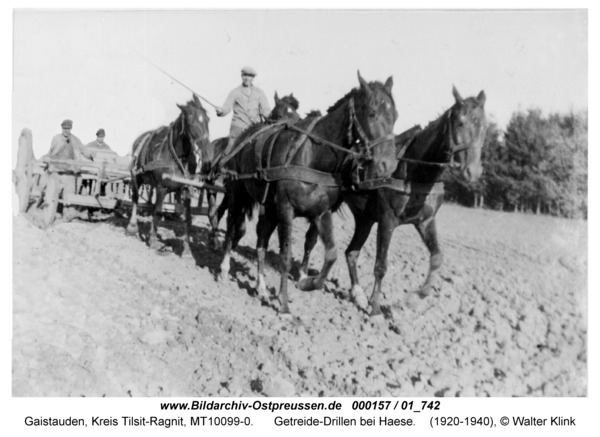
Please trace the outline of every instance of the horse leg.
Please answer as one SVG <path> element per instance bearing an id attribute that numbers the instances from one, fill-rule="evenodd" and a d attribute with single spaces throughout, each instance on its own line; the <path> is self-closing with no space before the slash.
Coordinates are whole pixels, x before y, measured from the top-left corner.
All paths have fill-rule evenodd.
<path id="1" fill-rule="evenodd" d="M 223 200 L 219 206 L 217 212 L 217 224 L 218 224 L 224 215 L 228 208 L 228 196 L 225 192 Z M 215 199 L 216 197 L 216 192 L 215 194 Z"/>
<path id="2" fill-rule="evenodd" d="M 227 218 L 227 229 L 225 239 L 223 246 L 224 255 L 220 267 L 219 280 L 223 281 L 227 279 L 228 274 L 230 267 L 230 258 L 231 252 L 236 246 L 239 241 L 238 234 L 245 232 L 245 217 L 243 209 L 241 205 L 235 203 L 235 195 L 231 195 L 229 198 L 229 210 Z"/>
<path id="3" fill-rule="evenodd" d="M 390 242 L 395 228 L 394 224 L 390 218 L 385 215 L 378 225 L 377 236 L 377 252 L 374 272 L 375 282 L 372 295 L 370 301 L 371 308 L 372 308 L 370 316 L 378 316 L 382 315 L 380 304 L 380 299 L 382 282 L 387 270 L 387 256 Z"/>
<path id="4" fill-rule="evenodd" d="M 216 193 L 211 191 L 207 191 L 208 209 L 208 216 L 211 227 L 210 243 L 214 249 L 219 249 L 218 233 L 218 229 L 219 221 L 220 217 L 217 216 L 217 199 Z M 224 202 L 228 200 L 225 198 Z"/>
<path id="5" fill-rule="evenodd" d="M 136 176 L 131 179 L 132 201 L 133 205 L 132 207 L 132 211 L 129 223 L 126 229 L 127 233 L 133 235 L 138 235 L 137 212 L 137 207 L 139 199 L 139 190 Z"/>
<path id="6" fill-rule="evenodd" d="M 291 250 L 292 234 L 293 210 L 289 201 L 285 200 L 278 205 L 277 218 L 277 225 L 280 247 L 280 271 L 281 275 L 280 290 L 279 296 L 281 305 L 280 314 L 285 317 L 290 317 L 288 293 L 288 276 L 291 266 Z"/>
<path id="7" fill-rule="evenodd" d="M 417 293 L 422 297 L 425 297 L 429 295 L 438 276 L 438 269 L 443 265 L 443 255 L 439 247 L 436 226 L 435 217 L 431 217 L 431 218 L 415 224 L 415 226 L 430 253 L 430 265 L 427 278 L 424 284 Z"/>
<path id="8" fill-rule="evenodd" d="M 260 215 L 257 227 L 257 293 L 262 302 L 269 303 L 269 294 L 267 290 L 264 272 L 266 251 L 267 251 L 270 238 L 274 231 L 277 225 L 275 218 L 275 211 L 268 211 L 268 213 Z"/>
<path id="9" fill-rule="evenodd" d="M 156 186 L 156 200 L 153 213 L 152 225 L 151 228 L 148 241 L 150 248 L 158 251 L 162 246 L 158 241 L 157 235 L 157 231 L 159 220 L 159 215 L 162 210 L 163 203 L 166 192 L 165 188 L 161 186 Z"/>
<path id="10" fill-rule="evenodd" d="M 355 216 L 355 230 L 351 241 L 345 252 L 346 259 L 350 276 L 351 284 L 351 297 L 360 309 L 366 310 L 368 306 L 368 300 L 364 291 L 360 284 L 357 269 L 357 264 L 360 253 L 361 250 L 369 236 L 374 223 L 373 221 L 360 219 Z"/>
<path id="11" fill-rule="evenodd" d="M 183 248 L 182 257 L 189 258 L 193 258 L 192 252 L 190 248 L 190 237 L 192 229 L 191 199 L 191 194 L 188 188 L 184 188 L 184 194 L 183 192 L 184 199 L 183 203 L 184 203 L 185 230 L 185 232 L 183 243 Z"/>
<path id="12" fill-rule="evenodd" d="M 319 232 L 317 227 L 312 221 L 305 235 L 304 252 L 303 259 L 300 270 L 300 279 L 305 278 L 308 274 L 308 266 L 310 258 L 310 255 L 315 246 L 317 242 Z"/>
<path id="13" fill-rule="evenodd" d="M 333 233 L 333 225 L 331 212 L 327 211 L 318 218 L 313 221 L 323 242 L 325 247 L 325 251 L 323 267 L 318 275 L 313 277 L 308 276 L 302 279 L 298 283 L 298 288 L 303 291 L 309 291 L 322 288 L 327 277 L 331 269 L 337 258 L 337 250 Z"/>

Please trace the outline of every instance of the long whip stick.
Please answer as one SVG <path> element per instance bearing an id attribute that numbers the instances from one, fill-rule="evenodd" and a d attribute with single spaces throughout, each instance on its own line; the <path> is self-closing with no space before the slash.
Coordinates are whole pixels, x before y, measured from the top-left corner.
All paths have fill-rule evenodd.
<path id="1" fill-rule="evenodd" d="M 170 78 L 178 83 L 198 97 L 203 100 L 214 108 L 218 107 L 197 93 L 189 87 L 174 77 L 172 76 L 145 57 L 134 47 L 135 52 L 143 59 L 147 62 L 166 75 Z"/>

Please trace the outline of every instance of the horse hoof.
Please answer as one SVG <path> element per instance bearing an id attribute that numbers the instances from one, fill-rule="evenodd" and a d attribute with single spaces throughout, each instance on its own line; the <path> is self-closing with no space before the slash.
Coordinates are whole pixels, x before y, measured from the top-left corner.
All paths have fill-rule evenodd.
<path id="1" fill-rule="evenodd" d="M 355 303 L 359 309 L 366 310 L 368 307 L 368 301 L 366 297 L 364 296 L 358 296 L 360 297 L 355 297 L 354 300 Z"/>
<path id="2" fill-rule="evenodd" d="M 385 323 L 385 319 L 383 314 L 380 309 L 376 314 L 372 311 L 370 315 L 370 321 L 375 325 L 379 326 L 383 326 Z"/>
<path id="3" fill-rule="evenodd" d="M 224 271 L 220 272 L 218 276 L 217 277 L 218 282 L 226 282 L 228 274 L 228 272 L 222 272 Z"/>
<path id="4" fill-rule="evenodd" d="M 423 303 L 423 297 L 421 297 L 418 291 L 416 292 L 412 292 L 408 294 L 407 298 L 405 303 L 407 308 L 413 311 L 418 311 L 421 307 Z"/>
<path id="5" fill-rule="evenodd" d="M 193 255 L 190 248 L 188 247 L 184 249 L 181 255 L 181 258 L 184 259 L 192 259 L 193 257 Z"/>
<path id="6" fill-rule="evenodd" d="M 423 287 L 416 292 L 416 295 L 422 299 L 426 298 L 426 297 L 430 296 L 433 289 L 433 286 L 429 285 Z"/>
<path id="7" fill-rule="evenodd" d="M 265 286 L 261 286 L 259 285 L 256 290 L 257 295 L 263 303 L 268 303 L 270 299 L 270 296 Z"/>
<path id="8" fill-rule="evenodd" d="M 222 242 L 217 238 L 215 238 L 211 240 L 211 245 L 213 250 L 218 251 L 222 251 Z"/>
<path id="9" fill-rule="evenodd" d="M 299 280 L 297 284 L 297 288 L 302 291 L 312 291 L 316 289 L 317 288 L 315 282 L 315 277 L 304 277 Z"/>
<path id="10" fill-rule="evenodd" d="M 289 310 L 287 312 L 283 312 L 279 314 L 280 318 L 285 321 L 289 322 L 293 320 L 293 317 Z"/>
<path id="11" fill-rule="evenodd" d="M 133 226 L 132 225 L 128 225 L 126 229 L 127 234 L 132 235 L 137 235 L 138 233 L 138 227 L 137 225 Z"/>
<path id="12" fill-rule="evenodd" d="M 171 247 L 167 246 L 161 246 L 152 248 L 156 253 L 157 255 L 162 256 L 168 256 L 173 254 L 173 251 Z"/>
<path id="13" fill-rule="evenodd" d="M 369 303 L 367 298 L 362 287 L 358 286 L 354 286 L 351 291 L 351 295 L 355 303 L 360 309 L 365 310 L 368 308 Z"/>

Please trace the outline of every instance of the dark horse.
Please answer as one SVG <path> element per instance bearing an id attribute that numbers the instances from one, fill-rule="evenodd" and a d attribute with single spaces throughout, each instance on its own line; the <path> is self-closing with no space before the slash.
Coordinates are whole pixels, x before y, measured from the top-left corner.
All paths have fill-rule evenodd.
<path id="1" fill-rule="evenodd" d="M 216 181 L 220 176 L 221 168 L 220 163 L 223 157 L 229 141 L 229 137 L 225 137 L 214 140 L 206 150 L 202 158 L 202 166 L 201 173 L 206 176 L 206 182 L 214 186 Z M 300 119 L 300 115 L 297 112 L 299 105 L 299 101 L 292 94 L 279 98 L 277 93 L 274 95 L 275 105 L 265 123 L 268 124 L 285 120 L 294 123 Z M 217 206 L 217 193 L 214 191 L 207 190 L 208 210 L 208 216 L 212 231 L 211 234 L 211 242 L 214 248 L 219 247 L 218 240 L 218 229 L 219 223 L 225 212 L 228 208 L 228 199 L 226 193 L 220 205 Z M 204 194 L 204 190 L 201 195 L 200 205 Z"/>
<path id="2" fill-rule="evenodd" d="M 259 137 L 240 149 L 227 167 L 238 174 L 237 179 L 230 179 L 227 183 L 229 206 L 223 261 L 221 265 L 221 277 L 225 278 L 229 270 L 230 251 L 235 248 L 245 232 L 245 215 L 251 216 L 254 205 L 260 204 L 262 209 L 257 226 L 258 294 L 264 302 L 269 300 L 264 277 L 265 255 L 270 237 L 277 227 L 279 236 L 281 264 L 281 281 L 280 290 L 281 314 L 289 315 L 287 284 L 291 261 L 291 242 L 292 222 L 295 217 L 305 217 L 315 225 L 326 247 L 324 266 L 318 276 L 305 278 L 297 286 L 304 291 L 320 288 L 338 256 L 334 239 L 331 212 L 340 206 L 342 189 L 360 178 L 369 179 L 389 176 L 396 165 L 393 129 L 397 114 L 391 92 L 393 84 L 391 76 L 384 84 L 377 82 L 368 83 L 358 74 L 360 87 L 353 89 L 329 109 L 327 116 L 308 118 L 288 127 Z M 246 132 L 237 142 L 241 145 L 252 132 Z"/>
<path id="3" fill-rule="evenodd" d="M 163 201 L 166 194 L 174 191 L 180 194 L 184 190 L 184 212 L 186 227 L 183 244 L 184 248 L 182 256 L 191 256 L 189 244 L 189 239 L 191 228 L 191 198 L 186 186 L 163 178 L 164 175 L 187 177 L 195 174 L 197 165 L 195 151 L 197 145 L 203 151 L 209 144 L 209 130 L 208 126 L 209 118 L 198 97 L 195 94 L 193 100 L 187 102 L 185 106 L 177 105 L 182 110 L 177 119 L 168 126 L 163 126 L 155 130 L 146 132 L 137 138 L 132 147 L 132 154 L 133 160 L 131 165 L 133 209 L 127 231 L 136 235 L 138 231 L 137 220 L 137 205 L 139 197 L 139 187 L 143 184 L 149 184 L 156 189 L 156 201 L 154 205 L 153 220 L 148 240 L 149 246 L 154 249 L 160 249 L 161 245 L 157 242 L 157 234 L 158 214 L 162 209 Z"/>
<path id="4" fill-rule="evenodd" d="M 406 146 L 404 139 L 396 142 L 398 148 L 406 151 L 401 158 L 391 180 L 383 182 L 379 188 L 345 192 L 344 199 L 355 217 L 355 231 L 346 253 L 352 288 L 350 293 L 358 306 L 365 309 L 371 304 L 371 315 L 381 315 L 379 303 L 382 281 L 387 269 L 387 254 L 391 238 L 396 227 L 405 224 L 413 224 L 422 238 L 430 253 L 430 266 L 428 276 L 419 293 L 422 297 L 428 295 L 444 259 L 438 243 L 435 216 L 444 200 L 443 184 L 439 181 L 445 168 L 457 167 L 460 175 L 468 182 L 474 182 L 482 173 L 481 154 L 486 128 L 484 105 L 486 97 L 483 91 L 475 98 L 463 99 L 454 87 L 455 104 L 424 129 L 415 133 L 413 128 L 408 133 L 414 136 Z M 360 251 L 367 239 L 374 223 L 378 223 L 374 289 L 369 303 L 359 282 L 357 264 Z M 306 275 L 310 253 L 316 242 L 317 231 L 312 227 L 307 231 L 304 256 L 301 272 Z"/>

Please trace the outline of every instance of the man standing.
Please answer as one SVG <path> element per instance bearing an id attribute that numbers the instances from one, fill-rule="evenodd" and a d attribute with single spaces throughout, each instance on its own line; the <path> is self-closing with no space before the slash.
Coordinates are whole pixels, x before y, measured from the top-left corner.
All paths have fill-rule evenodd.
<path id="1" fill-rule="evenodd" d="M 105 130 L 101 127 L 96 133 L 96 138 L 97 139 L 91 142 L 86 145 L 86 148 L 90 148 L 90 147 L 95 149 L 106 150 L 112 151 L 112 150 L 109 145 L 104 142 L 105 136 Z"/>
<path id="2" fill-rule="evenodd" d="M 221 117 L 226 115 L 233 109 L 233 114 L 230 131 L 228 145 L 225 154 L 229 153 L 237 137 L 247 128 L 253 124 L 261 122 L 261 117 L 266 118 L 270 113 L 270 107 L 264 92 L 260 89 L 254 86 L 252 82 L 257 73 L 252 67 L 247 66 L 241 69 L 242 83 L 240 86 L 231 91 L 222 107 L 216 107 L 216 114 Z"/>
<path id="3" fill-rule="evenodd" d="M 73 122 L 67 119 L 61 123 L 62 133 L 55 135 L 52 139 L 50 151 L 40 159 L 43 161 L 56 159 L 59 160 L 82 160 L 82 157 L 92 159 L 92 153 L 84 147 L 80 139 L 71 133 Z M 76 189 L 75 174 L 64 164 L 53 164 L 48 164 L 53 167 L 46 185 L 44 189 L 44 195 L 47 204 L 55 205 L 61 192 L 63 200 L 70 194 L 75 194 Z M 67 222 L 68 220 L 82 215 L 73 207 L 63 206 L 63 216 Z"/>

